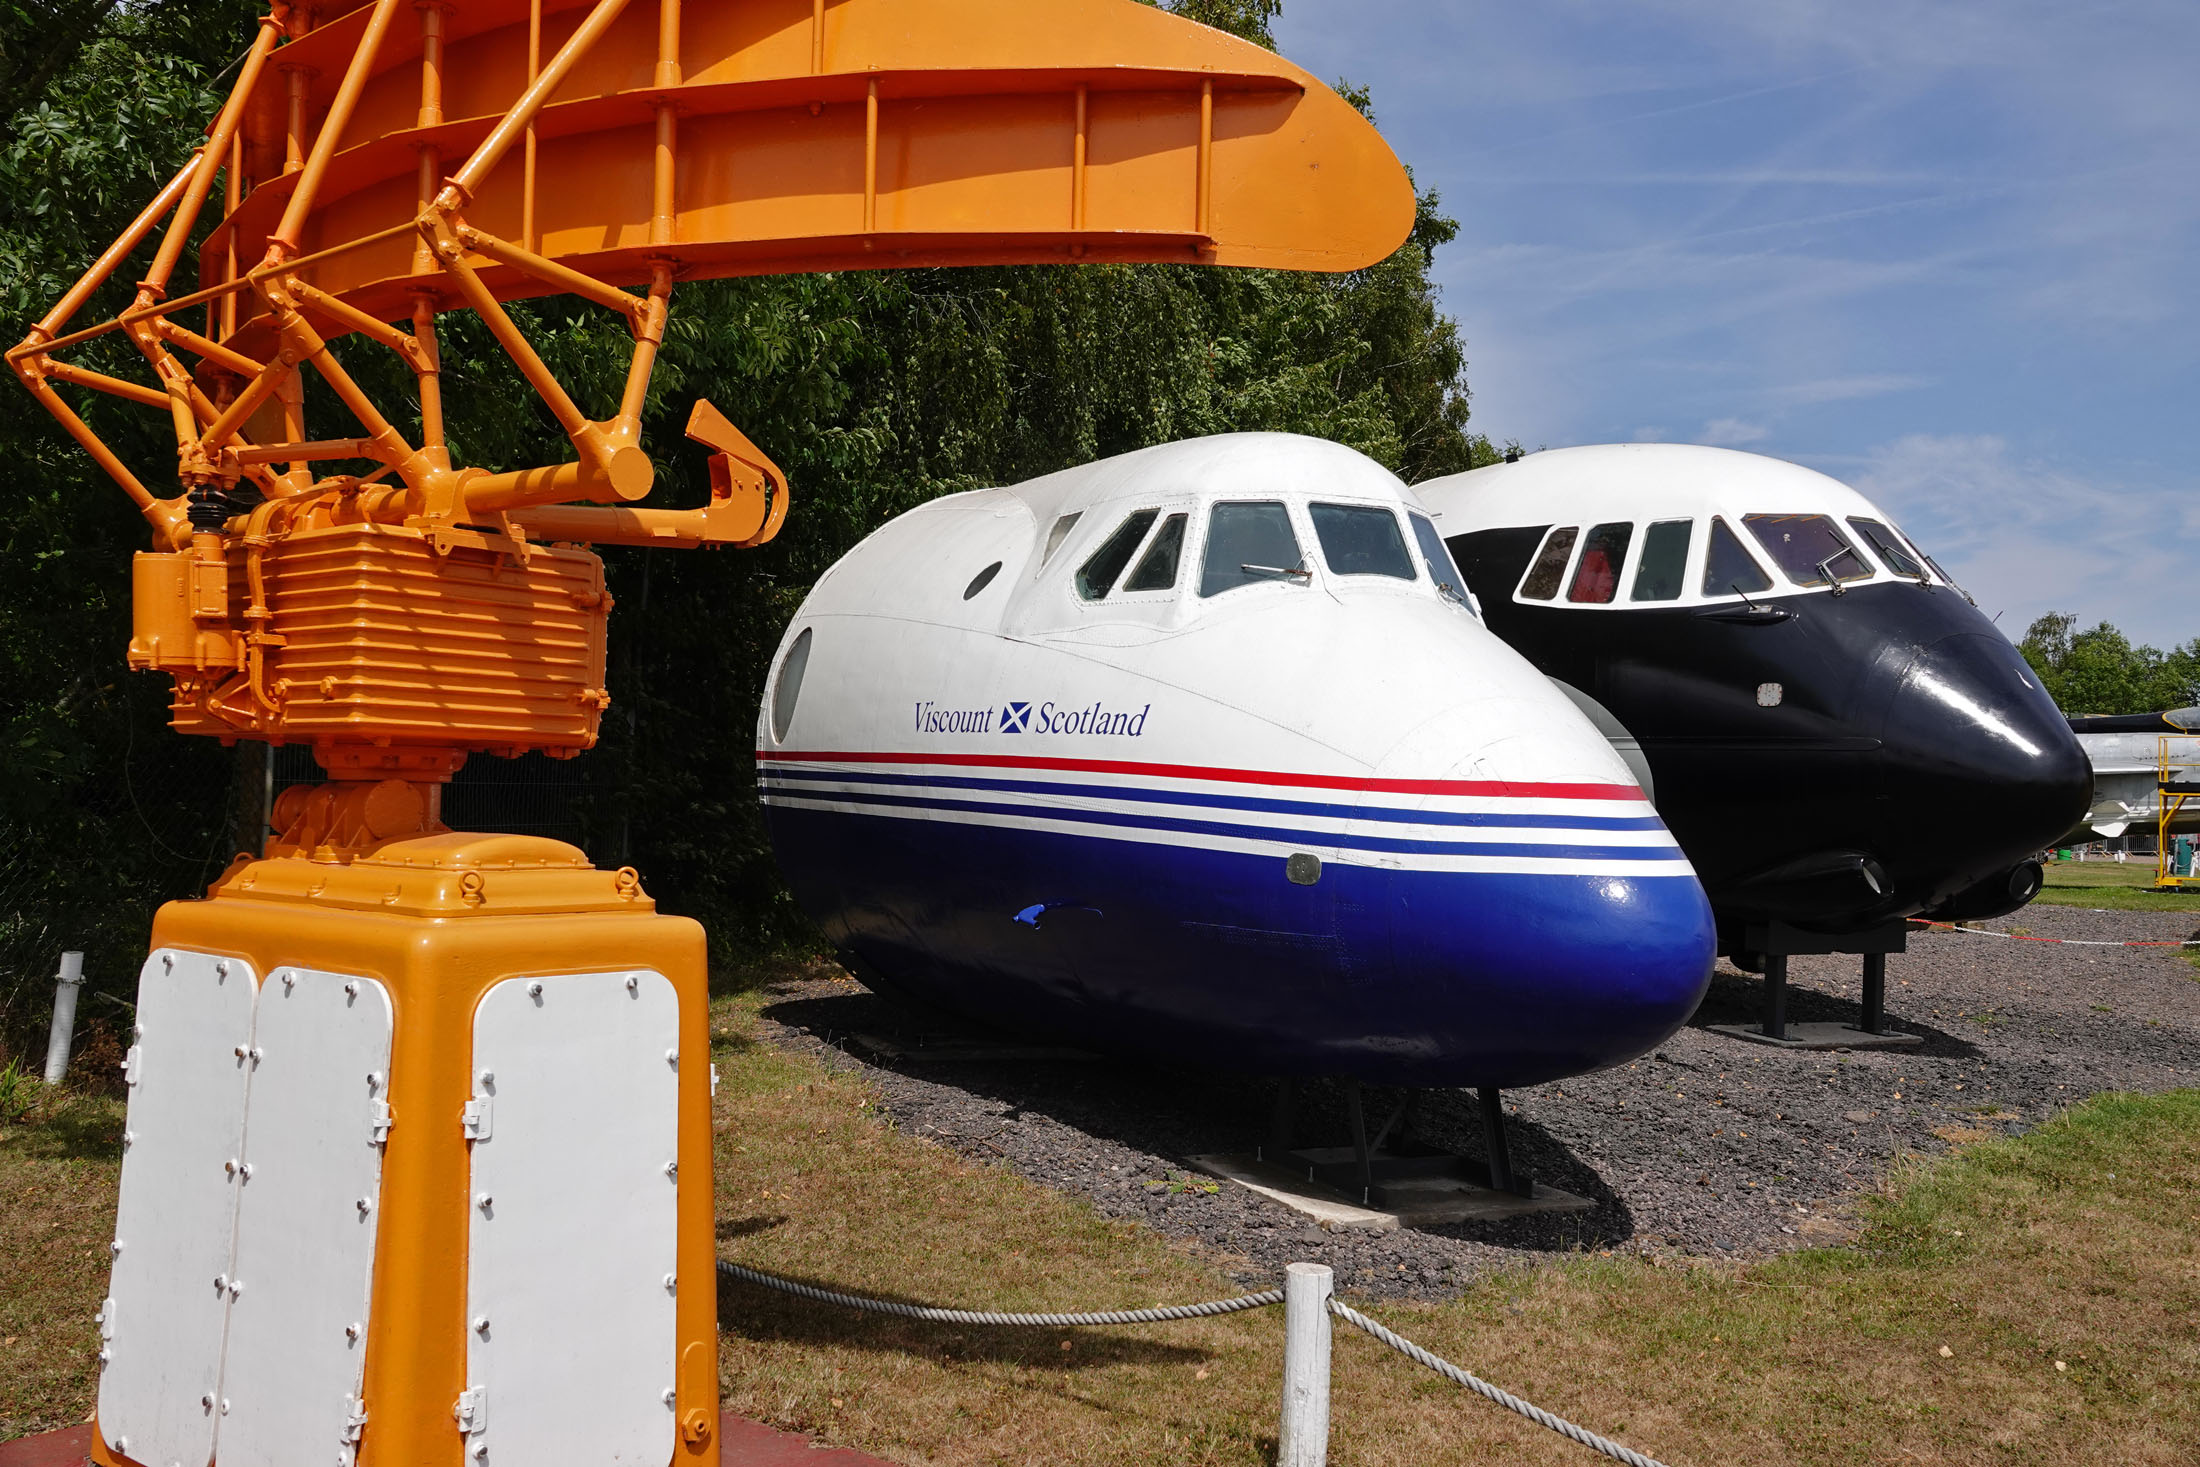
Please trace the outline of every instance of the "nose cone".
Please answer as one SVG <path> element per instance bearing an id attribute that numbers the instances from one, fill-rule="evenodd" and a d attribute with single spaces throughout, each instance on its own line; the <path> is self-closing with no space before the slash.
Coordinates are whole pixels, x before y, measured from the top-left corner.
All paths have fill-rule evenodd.
<path id="1" fill-rule="evenodd" d="M 1450 904 L 1416 903 L 1412 925 L 1399 933 L 1401 969 L 1420 972 L 1429 992 L 1443 997 L 1429 1008 L 1454 1030 L 1449 1043 L 1437 1044 L 1446 1072 L 1420 1083 L 1516 1086 L 1540 1083 L 1618 1064 L 1648 1051 L 1687 1022 L 1704 996 L 1715 956 L 1715 922 L 1701 886 L 1693 875 L 1478 875 L 1462 878 Z"/>
<path id="2" fill-rule="evenodd" d="M 1931 830 L 1952 856 L 1942 896 L 2031 854 L 2069 830 L 2091 804 L 2092 768 L 2065 719 L 2012 646 L 1996 635 L 1963 632 L 1922 649 L 1905 670 L 1890 703 L 1883 738 L 1891 851 Z"/>

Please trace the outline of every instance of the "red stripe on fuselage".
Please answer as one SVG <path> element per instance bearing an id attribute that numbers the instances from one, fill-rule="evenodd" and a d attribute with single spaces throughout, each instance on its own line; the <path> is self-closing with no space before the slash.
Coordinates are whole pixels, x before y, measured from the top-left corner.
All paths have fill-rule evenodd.
<path id="1" fill-rule="evenodd" d="M 1382 779 L 1289 772 L 1237 770 L 1167 764 L 1029 756 L 962 754 L 907 754 L 758 751 L 758 762 L 850 763 L 995 768 L 1061 771 L 1382 793 L 1552 799 L 1645 800 L 1643 792 L 1633 785 Z"/>

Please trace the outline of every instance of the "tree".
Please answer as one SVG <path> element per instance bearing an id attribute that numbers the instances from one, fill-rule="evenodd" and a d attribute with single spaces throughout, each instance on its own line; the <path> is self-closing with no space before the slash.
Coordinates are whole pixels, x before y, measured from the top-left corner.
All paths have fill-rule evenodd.
<path id="1" fill-rule="evenodd" d="M 2049 612 L 2032 623 L 2018 646 L 2057 705 L 2069 714 L 2121 714 L 2165 711 L 2200 704 L 2200 638 L 2166 653 L 2145 645 L 2134 645 L 2124 633 L 2105 621 L 2088 630 L 2078 630 L 2075 615 Z"/>

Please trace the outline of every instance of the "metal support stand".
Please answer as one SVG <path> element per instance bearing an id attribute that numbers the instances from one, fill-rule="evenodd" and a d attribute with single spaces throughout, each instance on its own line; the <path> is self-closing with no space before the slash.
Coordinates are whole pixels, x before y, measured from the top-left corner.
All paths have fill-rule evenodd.
<path id="1" fill-rule="evenodd" d="M 1264 1152 L 1256 1151 L 1256 1158 L 1280 1160 L 1287 1157 L 1296 1145 L 1296 1109 L 1297 1083 L 1289 1077 L 1281 1077 L 1276 1082 L 1276 1094 L 1272 1112 L 1268 1139 Z"/>
<path id="2" fill-rule="evenodd" d="M 1481 1109 L 1491 1188 L 1498 1191 L 1521 1191 L 1514 1180 L 1502 1108 L 1501 1091 L 1494 1087 L 1482 1087 L 1476 1093 Z M 1526 1186 L 1531 1193 L 1533 1184 L 1529 1182 Z"/>
<path id="3" fill-rule="evenodd" d="M 1786 1001 L 1787 955 L 1782 953 L 1766 953 L 1765 959 L 1764 983 L 1765 987 L 1765 1004 L 1762 1033 L 1775 1040 L 1786 1040 Z"/>
<path id="4" fill-rule="evenodd" d="M 1876 1035 L 1884 1033 L 1884 1011 L 1886 968 L 1886 954 L 1882 952 L 1862 954 L 1862 1010 L 1860 1028 L 1863 1032 Z"/>
<path id="5" fill-rule="evenodd" d="M 70 951 L 62 954 L 56 989 L 49 1043 L 43 1074 L 44 1081 L 49 1085 L 60 1085 L 65 1079 L 71 1055 L 78 994 L 83 982 L 83 952 Z"/>
<path id="6" fill-rule="evenodd" d="M 1361 1199 L 1363 1205 L 1370 1201 L 1374 1183 L 1371 1151 L 1366 1130 L 1361 1083 L 1356 1079 L 1347 1082 L 1346 1097 L 1355 1153 L 1360 1175 Z"/>

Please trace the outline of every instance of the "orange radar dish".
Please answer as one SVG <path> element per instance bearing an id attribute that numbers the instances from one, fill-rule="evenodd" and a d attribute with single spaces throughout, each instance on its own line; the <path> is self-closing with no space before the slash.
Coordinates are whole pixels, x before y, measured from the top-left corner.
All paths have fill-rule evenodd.
<path id="1" fill-rule="evenodd" d="M 647 284 L 652 260 L 671 255 L 682 278 L 889 266 L 1163 260 L 1324 271 L 1364 268 L 1394 251 L 1411 227 L 1415 201 L 1401 166 L 1371 123 L 1310 74 L 1261 48 L 1132 0 L 752 0 L 677 10 L 678 44 L 663 46 L 664 6 L 625 4 L 493 169 L 458 172 L 470 227 L 613 285 Z M 421 33 L 393 28 L 375 56 L 314 201 L 291 241 L 307 257 L 356 244 L 421 212 L 421 150 L 455 166 L 491 145 L 539 67 L 600 7 L 544 0 L 536 42 L 528 0 L 461 0 L 442 18 L 439 118 L 423 120 Z M 264 179 L 203 249 L 200 284 L 219 286 L 230 259 L 255 264 L 289 215 L 302 170 L 281 171 L 305 150 L 289 119 L 323 117 L 337 100 L 374 12 L 365 6 L 282 47 L 247 98 L 244 170 Z M 404 316 L 418 282 L 417 239 L 407 230 L 300 270 L 310 284 L 373 314 Z M 477 250 L 468 261 L 500 299 L 554 291 L 559 284 Z"/>
<path id="2" fill-rule="evenodd" d="M 944 265 L 1166 261 L 1343 272 L 1377 263 L 1408 237 L 1416 205 L 1405 171 L 1367 119 L 1308 73 L 1259 47 L 1132 0 L 376 0 L 343 13 L 275 0 L 203 147 L 8 358 L 12 370 L 155 526 L 156 552 L 140 565 L 135 664 L 174 675 L 178 728 L 279 741 L 571 753 L 592 743 L 601 706 L 601 596 L 540 617 L 508 610 L 474 627 L 449 577 L 489 576 L 512 607 L 559 607 L 564 577 L 593 572 L 540 554 L 537 541 L 675 546 L 764 544 L 786 519 L 788 477 L 720 413 L 698 402 L 689 435 L 712 450 L 709 505 L 685 511 L 638 507 L 656 478 L 640 422 L 676 281 L 719 276 Z M 567 434 L 571 459 L 496 473 L 454 463 L 444 431 L 439 314 L 473 310 Z M 592 419 L 504 308 L 506 301 L 567 293 L 622 316 L 634 341 L 616 411 Z M 179 493 L 156 493 L 62 397 L 62 386 L 115 395 L 165 413 L 175 426 Z M 384 408 L 342 364 L 343 352 L 394 351 L 417 390 Z M 71 328 L 90 296 L 157 236 L 132 305 L 106 322 Z M 117 332 L 144 356 L 153 380 L 128 381 L 66 360 L 69 348 Z M 321 375 L 350 421 L 308 429 L 303 372 Z M 198 290 L 179 294 L 173 280 L 209 205 L 222 215 L 198 248 Z M 337 555 L 344 588 L 323 587 Z"/>

